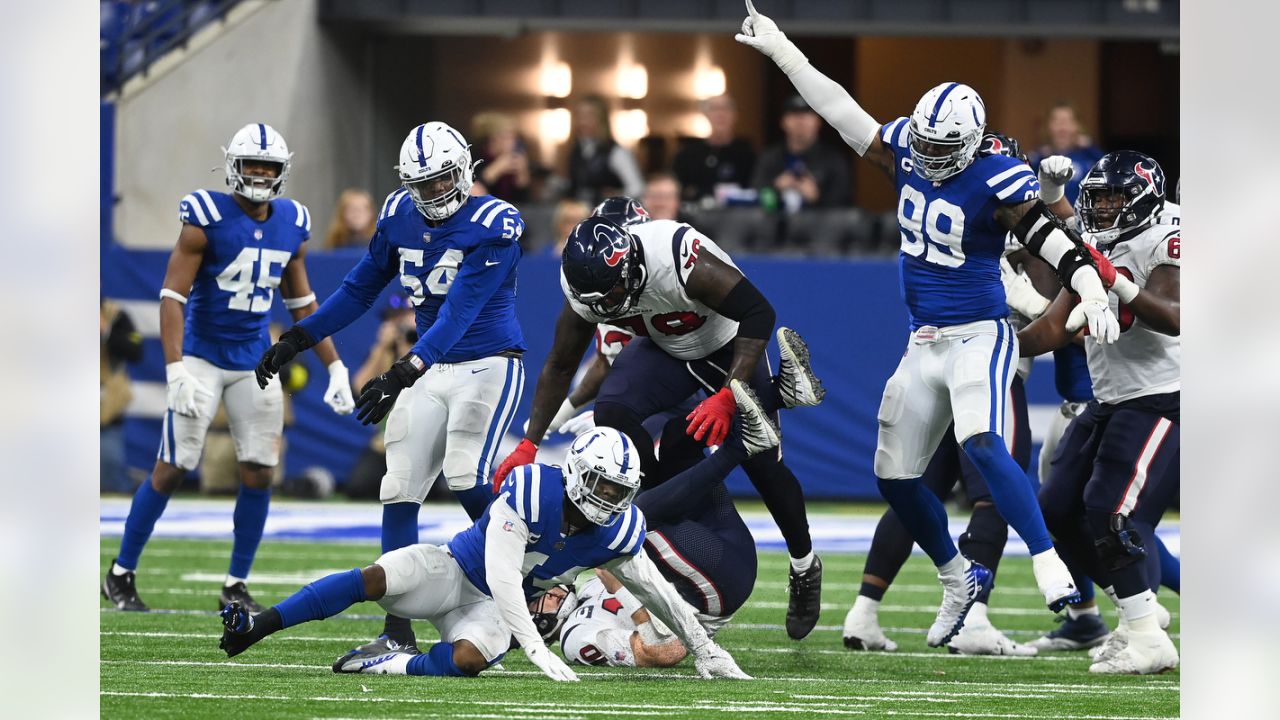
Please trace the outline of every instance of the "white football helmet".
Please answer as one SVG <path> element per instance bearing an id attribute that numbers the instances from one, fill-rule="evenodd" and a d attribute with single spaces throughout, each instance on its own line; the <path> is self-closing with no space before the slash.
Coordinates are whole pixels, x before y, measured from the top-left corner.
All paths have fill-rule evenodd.
<path id="1" fill-rule="evenodd" d="M 948 81 L 933 88 L 923 95 L 912 114 L 909 125 L 910 152 L 915 173 L 926 180 L 941 181 L 964 170 L 973 160 L 985 131 L 986 121 L 985 105 L 979 95 L 970 86 Z"/>
<path id="2" fill-rule="evenodd" d="M 225 156 L 225 168 L 227 183 L 233 192 L 257 203 L 264 202 L 279 196 L 283 191 L 290 171 L 292 155 L 283 137 L 271 126 L 261 123 L 250 123 L 236 132 L 226 147 L 222 148 Z M 243 172 L 244 161 L 268 162 L 279 165 L 276 178 L 270 178 L 248 175 Z"/>
<path id="3" fill-rule="evenodd" d="M 566 454 L 565 464 L 566 492 L 569 498 L 590 522 L 603 526 L 612 525 L 629 507 L 641 484 L 640 457 L 633 442 L 624 434 L 611 427 L 596 427 L 576 437 Z"/>
<path id="4" fill-rule="evenodd" d="M 400 163 L 397 167 L 402 183 L 420 212 L 431 222 L 441 222 L 461 208 L 468 198 L 473 181 L 473 162 L 469 147 L 462 135 L 444 122 L 431 122 L 415 127 L 403 142 L 400 153 Z"/>

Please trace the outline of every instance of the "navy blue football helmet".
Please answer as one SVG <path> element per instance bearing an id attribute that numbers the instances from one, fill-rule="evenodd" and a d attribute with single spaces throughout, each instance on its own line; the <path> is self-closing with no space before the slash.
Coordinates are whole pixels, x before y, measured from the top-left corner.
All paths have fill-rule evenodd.
<path id="1" fill-rule="evenodd" d="M 647 277 L 642 248 L 637 239 L 613 219 L 593 216 L 578 223 L 568 237 L 562 257 L 562 270 L 573 298 L 601 317 L 610 319 L 624 316 L 635 304 L 644 288 Z"/>
<path id="2" fill-rule="evenodd" d="M 624 227 L 650 221 L 651 217 L 646 209 L 635 199 L 625 196 L 613 196 L 605 199 L 595 207 L 591 214 L 592 216 L 607 218 Z"/>
<path id="3" fill-rule="evenodd" d="M 1018 142 L 1015 138 L 990 130 L 981 140 L 978 151 L 978 156 L 1002 155 L 1028 162 L 1028 158 L 1021 150 Z"/>
<path id="4" fill-rule="evenodd" d="M 1120 151 L 1107 154 L 1096 163 L 1081 182 L 1075 211 L 1083 228 L 1102 242 L 1112 242 L 1124 233 L 1145 227 L 1156 221 L 1165 204 L 1165 176 L 1160 166 L 1153 158 L 1135 151 Z"/>

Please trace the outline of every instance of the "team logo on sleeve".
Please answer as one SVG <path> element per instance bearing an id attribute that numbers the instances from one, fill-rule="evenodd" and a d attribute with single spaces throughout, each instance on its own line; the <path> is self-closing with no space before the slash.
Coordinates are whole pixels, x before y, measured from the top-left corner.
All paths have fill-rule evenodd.
<path id="1" fill-rule="evenodd" d="M 623 609 L 623 604 L 615 597 L 607 597 L 602 601 L 601 606 L 604 610 L 616 615 Z"/>

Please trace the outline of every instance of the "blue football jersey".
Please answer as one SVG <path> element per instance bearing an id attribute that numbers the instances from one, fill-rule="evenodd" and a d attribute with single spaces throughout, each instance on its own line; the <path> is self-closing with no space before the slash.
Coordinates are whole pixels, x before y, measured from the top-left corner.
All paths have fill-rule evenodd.
<path id="1" fill-rule="evenodd" d="M 908 119 L 904 117 L 882 126 L 881 140 L 894 155 L 895 181 L 899 194 L 897 211 L 901 237 L 900 276 L 903 297 L 909 311 L 912 330 L 924 325 L 943 327 L 1009 316 L 998 264 L 1005 247 L 1007 231 L 995 222 L 994 213 L 1000 205 L 1021 203 L 1038 197 L 1039 185 L 1034 172 L 1021 160 L 1001 155 L 980 156 L 959 173 L 936 184 L 914 173 L 908 140 Z"/>
<path id="2" fill-rule="evenodd" d="M 506 503 L 528 525 L 530 533 L 522 567 L 526 597 L 531 599 L 557 584 L 572 583 L 581 572 L 598 567 L 615 559 L 635 555 L 642 549 L 646 534 L 646 523 L 643 513 L 633 504 L 609 526 L 594 526 L 571 535 L 563 535 L 565 490 L 563 472 L 558 466 L 534 464 L 515 468 L 504 481 L 500 493 L 473 526 L 455 536 L 447 546 L 471 582 L 484 593 L 490 594 L 485 568 L 485 536 L 490 520 L 490 510 L 495 504 Z"/>
<path id="3" fill-rule="evenodd" d="M 429 226 L 404 189 L 399 189 L 385 199 L 367 254 L 347 276 L 338 292 L 327 299 L 318 312 L 299 323 L 316 338 L 328 337 L 369 308 L 385 286 L 397 276 L 415 308 L 419 341 L 412 350 L 427 364 L 471 361 L 504 351 L 527 349 L 515 310 L 517 267 L 522 253 L 519 242 L 525 226 L 517 208 L 492 196 L 471 196 L 461 208 L 437 227 Z"/>
<path id="4" fill-rule="evenodd" d="M 284 268 L 310 234 L 311 223 L 308 209 L 297 201 L 281 198 L 270 201 L 270 211 L 266 220 L 259 222 L 247 215 L 229 194 L 215 191 L 197 190 L 181 198 L 179 213 L 180 222 L 201 227 L 207 238 L 207 246 L 185 308 L 184 354 L 199 357 L 225 370 L 251 370 L 269 345 L 269 311 Z"/>

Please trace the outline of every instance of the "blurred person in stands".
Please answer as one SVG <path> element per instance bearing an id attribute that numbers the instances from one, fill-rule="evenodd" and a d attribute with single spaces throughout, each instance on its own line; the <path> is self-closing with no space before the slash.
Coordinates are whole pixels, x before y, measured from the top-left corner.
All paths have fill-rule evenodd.
<path id="1" fill-rule="evenodd" d="M 756 166 L 753 183 L 759 190 L 776 192 L 778 205 L 791 214 L 803 208 L 821 208 L 842 207 L 850 205 L 850 169 L 845 153 L 820 142 L 818 137 L 823 121 L 798 94 L 785 102 L 781 125 L 785 136 L 783 143 L 770 147 L 762 153 Z"/>
<path id="2" fill-rule="evenodd" d="M 1067 102 L 1059 102 L 1050 108 L 1046 116 L 1045 132 L 1047 143 L 1039 147 L 1030 159 L 1033 169 L 1040 171 L 1040 162 L 1045 158 L 1056 155 L 1065 156 L 1071 160 L 1073 172 L 1064 189 L 1067 201 L 1073 205 L 1078 197 L 1080 183 L 1085 175 L 1104 154 L 1083 131 L 1074 106 Z"/>
<path id="3" fill-rule="evenodd" d="M 651 175 L 648 179 L 642 201 L 643 206 L 648 212 L 652 219 L 687 221 L 681 215 L 681 184 L 674 174 L 665 172 Z"/>
<path id="4" fill-rule="evenodd" d="M 516 203 L 527 201 L 530 197 L 532 180 L 531 163 L 523 141 L 517 133 L 514 120 L 507 114 L 496 112 L 484 112 L 476 115 L 472 122 L 472 135 L 477 138 L 478 160 L 476 182 L 472 189 L 472 194 L 488 194 L 506 201 Z"/>
<path id="5" fill-rule="evenodd" d="M 554 243 L 548 246 L 558 259 L 563 253 L 567 239 L 575 226 L 590 215 L 591 209 L 584 203 L 578 200 L 566 199 L 558 202 L 553 215 L 552 224 L 554 235 Z"/>
<path id="6" fill-rule="evenodd" d="M 338 198 L 325 240 L 325 248 L 352 247 L 366 247 L 374 232 L 376 217 L 372 196 L 365 190 L 357 188 L 350 188 L 343 191 Z"/>
<path id="7" fill-rule="evenodd" d="M 755 161 L 755 152 L 748 140 L 734 136 L 737 117 L 736 104 L 731 96 L 725 94 L 702 101 L 700 108 L 710 124 L 711 132 L 707 139 L 694 138 L 686 139 L 674 160 L 673 169 L 675 176 L 683 186 L 682 198 L 686 201 L 706 205 L 724 205 L 724 196 L 752 186 L 752 178 Z"/>
<path id="8" fill-rule="evenodd" d="M 588 95 L 577 101 L 572 108 L 573 136 L 570 142 L 567 171 L 568 181 L 568 196 L 591 206 L 611 195 L 639 196 L 643 191 L 644 182 L 634 154 L 617 143 L 613 138 L 609 129 L 608 110 L 605 100 L 597 95 Z"/>
<path id="9" fill-rule="evenodd" d="M 123 424 L 125 410 L 133 397 L 125 365 L 139 362 L 142 357 L 142 339 L 128 314 L 114 303 L 104 299 L 100 303 L 100 488 L 102 492 L 133 492 L 134 484 L 127 472 Z"/>
<path id="10" fill-rule="evenodd" d="M 362 365 L 352 376 L 354 387 L 360 387 L 389 370 L 396 360 L 410 351 L 418 339 L 414 309 L 405 295 L 392 294 L 382 314 L 382 322 L 378 330 L 375 341 Z M 377 499 L 382 478 L 386 473 L 385 421 L 379 423 L 369 445 L 358 459 L 345 485 L 345 493 L 352 499 Z"/>

